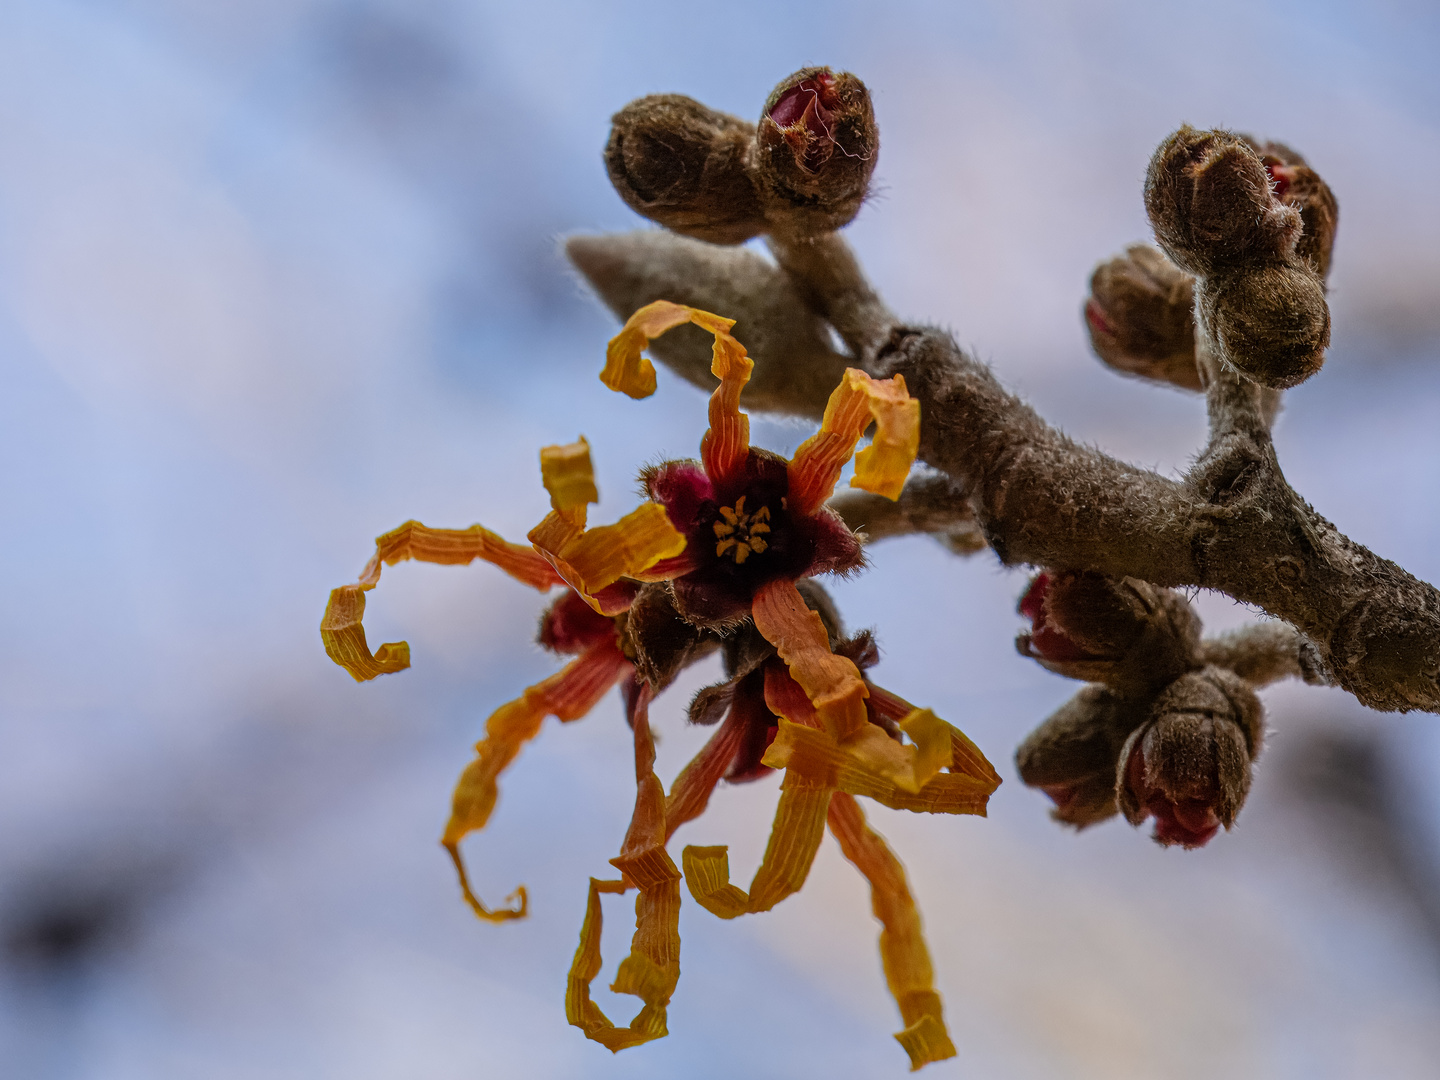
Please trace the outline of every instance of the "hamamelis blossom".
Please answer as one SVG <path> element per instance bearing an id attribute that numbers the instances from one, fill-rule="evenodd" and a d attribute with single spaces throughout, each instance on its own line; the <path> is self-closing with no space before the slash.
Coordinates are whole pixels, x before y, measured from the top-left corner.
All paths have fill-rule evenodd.
<path id="1" fill-rule="evenodd" d="M 619 682 L 633 733 L 637 791 L 634 814 L 615 865 L 620 879 L 593 880 L 566 994 L 566 1017 L 590 1038 L 615 1051 L 666 1035 L 666 1011 L 679 977 L 679 882 L 703 907 L 724 919 L 769 909 L 802 887 L 827 825 L 845 855 L 870 882 L 886 977 L 905 1024 L 898 1037 L 915 1067 L 954 1055 L 915 906 L 898 859 L 867 825 L 855 795 L 914 812 L 982 814 L 999 778 L 967 737 L 934 715 L 875 686 L 861 674 L 877 657 L 869 635 L 843 639 L 833 610 L 809 575 L 854 570 L 862 563 L 857 539 L 824 504 L 865 429 L 875 422 L 873 444 L 857 456 L 855 485 L 895 498 L 905 482 L 918 441 L 918 411 L 899 378 L 882 382 L 850 370 L 832 397 L 820 430 L 789 460 L 748 446 L 748 420 L 737 405 L 752 366 L 725 319 L 663 303 L 639 312 L 611 345 L 609 360 L 624 386 L 644 391 L 646 362 L 639 355 L 648 338 L 688 319 L 714 332 L 716 389 L 699 462 L 668 462 L 643 474 L 649 500 L 615 524 L 588 528 L 585 507 L 597 499 L 587 443 L 543 449 L 540 464 L 553 511 L 529 534 L 529 549 L 482 529 L 433 530 L 413 521 L 384 536 L 359 582 L 333 591 L 321 631 L 329 654 L 359 680 L 409 666 L 404 642 L 369 650 L 361 623 L 365 592 L 376 587 L 382 566 L 410 558 L 455 564 L 482 558 L 536 588 L 569 587 L 542 619 L 540 644 L 575 660 L 491 714 L 474 760 L 458 780 L 443 841 L 456 864 L 466 901 L 486 921 L 523 917 L 527 894 L 516 889 L 516 906 L 491 910 L 474 895 L 458 848 L 463 838 L 487 823 L 498 797 L 497 778 L 551 714 L 566 722 L 582 716 Z M 679 868 L 665 848 L 676 828 L 700 815 L 720 778 L 749 779 L 783 769 L 782 792 L 764 859 L 747 892 L 730 883 L 726 847 L 686 847 Z M 649 704 L 681 668 L 715 647 L 725 647 L 732 680 L 706 692 L 719 729 L 666 793 L 655 773 Z M 613 1024 L 589 996 L 601 965 L 602 895 L 637 889 L 635 936 L 611 989 L 641 998 L 642 1008 L 627 1026 Z"/>
<path id="2" fill-rule="evenodd" d="M 710 427 L 701 443 L 701 461 L 667 462 L 644 473 L 646 490 L 688 541 L 684 555 L 664 563 L 676 612 L 696 625 L 730 631 L 732 653 L 749 627 L 771 652 L 745 671 L 733 671 L 727 720 L 674 783 L 666 805 L 665 835 L 702 810 L 720 777 L 744 778 L 769 767 L 786 770 L 765 857 L 747 892 L 730 882 L 726 847 L 688 847 L 683 852 L 684 879 L 694 900 L 723 919 L 769 909 L 802 887 L 828 822 L 848 859 L 870 880 L 875 911 L 885 927 L 880 944 L 886 975 L 906 1026 L 898 1036 L 915 1067 L 953 1055 L 915 909 L 897 859 L 866 825 L 854 795 L 865 795 L 887 806 L 921 812 L 981 813 L 999 778 L 968 738 L 927 710 L 915 708 L 869 684 L 856 661 L 839 643 L 796 583 L 812 575 L 857 569 L 862 562 L 857 539 L 825 505 L 852 454 L 857 459 L 852 485 L 896 499 L 919 445 L 919 413 L 901 378 L 879 381 L 851 368 L 829 400 L 820 428 L 789 460 L 749 446 L 748 418 L 738 404 L 754 365 L 730 331 L 733 320 L 661 300 L 636 311 L 609 346 L 602 382 L 637 399 L 655 391 L 655 369 L 641 354 L 650 339 L 688 321 L 714 334 L 712 372 L 720 381 L 709 405 Z M 876 430 L 870 446 L 856 455 L 856 445 L 873 420 Z"/>

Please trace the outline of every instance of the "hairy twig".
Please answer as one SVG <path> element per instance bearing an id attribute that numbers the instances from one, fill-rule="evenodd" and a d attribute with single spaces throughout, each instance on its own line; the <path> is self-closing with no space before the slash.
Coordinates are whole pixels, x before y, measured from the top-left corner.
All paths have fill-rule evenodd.
<path id="1" fill-rule="evenodd" d="M 1318 368 L 1330 327 L 1319 270 L 1326 268 L 1335 212 L 1329 197 L 1328 218 L 1282 197 L 1270 158 L 1237 136 L 1182 129 L 1162 146 L 1152 164 L 1146 199 L 1163 246 L 1197 278 L 1196 360 L 1210 419 L 1210 439 L 1187 475 L 1176 481 L 1077 444 L 1044 422 L 941 329 L 899 322 L 879 300 L 844 241 L 833 233 L 769 226 L 778 269 L 757 256 L 658 233 L 573 240 L 571 256 L 618 315 L 663 297 L 723 312 L 737 321 L 735 332 L 756 357 L 754 407 L 811 416 L 819 414 L 838 367 L 848 361 L 876 376 L 902 375 L 922 408 L 921 459 L 955 480 L 1002 561 L 1136 578 L 1160 586 L 1215 588 L 1293 624 L 1315 645 L 1314 658 L 1337 683 L 1373 709 L 1440 711 L 1440 592 L 1346 537 L 1313 509 L 1286 483 L 1269 434 L 1279 395 L 1262 384 L 1289 385 Z M 657 357 L 690 381 L 711 386 L 703 350 L 657 350 Z M 834 326 L 852 354 L 845 358 L 825 344 L 824 322 Z M 1307 209 L 1329 232 L 1318 240 L 1301 228 Z M 1320 181 L 1305 169 L 1310 192 Z"/>

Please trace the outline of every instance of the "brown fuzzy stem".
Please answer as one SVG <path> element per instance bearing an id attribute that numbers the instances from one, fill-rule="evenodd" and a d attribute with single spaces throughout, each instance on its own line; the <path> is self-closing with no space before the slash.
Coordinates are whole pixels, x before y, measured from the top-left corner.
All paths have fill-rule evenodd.
<path id="1" fill-rule="evenodd" d="M 905 328 L 895 331 L 873 364 L 876 374 L 902 374 L 922 407 L 921 458 L 972 488 L 979 503 L 982 524 L 996 550 L 1006 562 L 1092 570 L 1167 585 L 1215 588 L 1294 624 L 1316 643 L 1324 663 L 1340 685 L 1373 709 L 1440 711 L 1440 592 L 1346 538 L 1295 494 L 1280 472 L 1255 394 L 1238 383 L 1218 380 L 1210 400 L 1216 438 L 1184 480 L 1173 481 L 1073 443 L 1000 387 L 987 367 L 966 355 L 947 335 L 932 329 Z"/>
<path id="2" fill-rule="evenodd" d="M 833 497 L 828 505 L 842 517 L 848 527 L 859 533 L 867 543 L 889 538 L 920 533 L 934 535 L 957 553 L 968 554 L 985 549 L 986 542 L 964 491 L 946 475 L 911 477 L 897 500 L 858 490 L 847 490 Z"/>
<path id="3" fill-rule="evenodd" d="M 1254 687 L 1262 687 L 1288 677 L 1300 678 L 1309 684 L 1324 684 L 1329 681 L 1313 643 L 1292 626 L 1279 620 L 1248 625 L 1218 636 L 1204 639 L 1200 644 L 1198 662 L 1229 669 Z"/>

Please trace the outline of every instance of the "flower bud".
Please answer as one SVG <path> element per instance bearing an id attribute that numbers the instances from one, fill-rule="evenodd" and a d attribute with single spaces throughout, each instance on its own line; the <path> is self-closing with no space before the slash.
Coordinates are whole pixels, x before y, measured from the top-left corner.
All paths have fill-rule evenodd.
<path id="1" fill-rule="evenodd" d="M 879 136 L 868 91 L 859 78 L 822 67 L 802 69 L 781 82 L 768 98 L 758 129 L 758 151 L 755 175 L 771 229 L 803 235 L 833 231 L 853 220 L 866 196 L 878 155 Z"/>
<path id="2" fill-rule="evenodd" d="M 1259 155 L 1270 177 L 1273 194 L 1284 203 L 1300 211 L 1303 230 L 1296 247 L 1296 254 L 1310 265 L 1324 278 L 1328 275 L 1335 233 L 1338 222 L 1338 203 L 1329 186 L 1307 163 L 1303 157 L 1283 144 L 1272 142 L 1258 143 L 1251 140 L 1251 145 Z"/>
<path id="3" fill-rule="evenodd" d="M 1145 205 L 1160 246 L 1180 268 L 1204 277 L 1221 267 L 1266 258 L 1278 258 L 1292 251 L 1301 229 L 1299 212 L 1273 198 L 1269 176 L 1257 153 L 1241 138 L 1224 131 L 1198 131 L 1185 125 L 1160 145 L 1150 163 L 1145 186 Z"/>
<path id="4" fill-rule="evenodd" d="M 1270 264 L 1266 266 L 1217 274 L 1206 280 L 1199 290 L 1198 310 L 1201 323 L 1210 330 L 1221 358 L 1256 382 L 1279 390 L 1299 384 L 1319 371 L 1330 336 L 1330 314 L 1317 273 L 1307 265 Z"/>
<path id="5" fill-rule="evenodd" d="M 631 209 L 675 232 L 714 243 L 739 244 L 765 230 L 764 217 L 749 171 L 754 151 L 754 126 L 743 120 L 711 109 L 687 96 L 661 93 L 633 101 L 612 118 L 612 131 L 603 156 L 612 185 Z"/>
<path id="6" fill-rule="evenodd" d="M 1163 253 L 1146 244 L 1131 245 L 1125 253 L 1097 266 L 1090 281 L 1091 294 L 1084 309 L 1093 349 L 1104 363 L 1122 372 L 1169 383 L 1191 390 L 1203 389 L 1195 363 L 1194 278 L 1170 262 Z"/>
<path id="7" fill-rule="evenodd" d="M 1046 571 L 1037 575 L 1020 604 L 1020 613 L 1032 619 L 1032 629 L 1017 636 L 1017 649 L 1050 670 L 1068 677 L 1105 683 L 1127 695 L 1144 694 L 1164 685 L 1191 667 L 1199 644 L 1200 621 L 1187 601 L 1177 593 L 1133 578 L 1115 579 L 1094 572 Z"/>
<path id="8" fill-rule="evenodd" d="M 1319 371 L 1329 339 L 1330 320 L 1322 281 L 1316 269 L 1296 252 L 1303 228 L 1300 210 L 1277 197 L 1260 156 L 1245 140 L 1226 132 L 1201 132 L 1186 126 L 1162 143 L 1149 165 L 1145 189 L 1145 203 L 1159 244 L 1179 267 L 1196 275 L 1196 309 L 1199 326 L 1222 364 L 1263 385 L 1278 389 L 1295 385 Z"/>
<path id="9" fill-rule="evenodd" d="M 1193 848 L 1205 845 L 1223 826 L 1230 829 L 1250 789 L 1253 760 L 1261 746 L 1262 708 L 1251 688 L 1230 671 L 1212 666 L 1179 678 L 1157 697 L 1148 721 L 1130 735 L 1121 752 L 1117 791 L 1120 808 L 1132 825 L 1141 825 L 1149 816 L 1155 819 L 1154 839 L 1159 843 Z"/>
<path id="10" fill-rule="evenodd" d="M 1108 818 L 1117 812 L 1115 787 L 1116 761 L 1128 733 L 1143 721 L 1145 712 L 1101 686 L 1091 685 L 1084 688 L 1028 736 L 1016 751 L 1016 766 L 1024 784 L 1044 791 L 1054 802 L 1053 819 L 1082 828 Z"/>

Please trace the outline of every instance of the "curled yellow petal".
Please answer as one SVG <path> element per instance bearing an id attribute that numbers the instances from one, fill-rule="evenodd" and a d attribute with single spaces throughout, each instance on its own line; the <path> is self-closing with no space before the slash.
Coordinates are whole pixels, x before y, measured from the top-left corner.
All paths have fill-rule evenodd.
<path id="1" fill-rule="evenodd" d="M 739 408 L 740 395 L 751 376 L 754 366 L 742 345 L 727 333 L 715 329 L 712 365 L 712 372 L 720 381 L 709 402 L 709 428 L 702 439 L 701 448 L 702 464 L 712 481 L 722 483 L 738 471 L 746 459 L 749 448 L 749 419 Z"/>
<path id="2" fill-rule="evenodd" d="M 789 501 L 791 513 L 812 514 L 833 492 L 843 466 L 849 461 L 861 436 L 873 420 L 877 429 L 871 446 L 859 454 L 853 485 L 894 499 L 898 497 L 919 448 L 919 402 L 909 397 L 901 375 L 879 381 L 856 369 L 849 369 L 828 401 L 820 431 L 800 445 L 789 466 Z"/>
<path id="3" fill-rule="evenodd" d="M 377 586 L 383 567 L 410 559 L 444 565 L 464 565 L 478 559 L 497 565 L 515 579 L 542 591 L 561 583 L 561 577 L 547 559 L 533 548 L 511 543 L 478 524 L 462 530 L 432 529 L 413 519 L 377 538 L 375 551 L 356 584 L 333 589 L 321 625 L 321 636 L 328 655 L 360 682 L 409 667 L 409 645 L 404 642 L 386 643 L 371 655 L 362 622 L 365 605 L 364 592 Z"/>
<path id="4" fill-rule="evenodd" d="M 652 339 L 688 321 L 713 334 L 712 373 L 721 381 L 709 404 L 710 427 L 702 441 L 702 460 L 711 479 L 720 483 L 733 474 L 744 461 L 749 448 L 749 419 L 739 408 L 740 393 L 751 377 L 753 365 L 743 345 L 730 333 L 735 321 L 698 309 L 660 299 L 637 310 L 608 345 L 606 363 L 600 377 L 606 386 L 635 398 L 648 397 L 657 387 L 653 364 L 640 354 Z"/>
<path id="5" fill-rule="evenodd" d="M 561 516 L 554 512 L 529 536 L 560 576 L 598 611 L 609 613 L 596 598 L 598 594 L 624 577 L 634 577 L 662 561 L 679 555 L 686 549 L 686 538 L 671 524 L 663 507 L 658 503 L 646 502 L 616 523 L 593 528 L 567 538 L 559 526 L 547 533 L 548 523 Z M 550 546 L 558 537 L 564 541 L 556 547 Z"/>
<path id="6" fill-rule="evenodd" d="M 620 331 L 608 344 L 605 365 L 599 378 L 607 387 L 636 399 L 647 397 L 654 393 L 656 386 L 656 372 L 650 360 L 640 355 L 652 338 L 690 320 L 692 309 L 669 301 L 660 300 L 644 306 L 632 314 Z"/>
<path id="7" fill-rule="evenodd" d="M 382 565 L 392 565 L 409 559 L 443 565 L 465 565 L 477 559 L 492 563 L 520 582 L 542 591 L 560 583 L 560 579 L 548 562 L 531 547 L 510 542 L 478 524 L 462 530 L 432 529 L 412 519 L 376 539 L 376 551 L 360 578 L 359 584 L 366 589 L 373 588 L 379 581 Z"/>
<path id="8" fill-rule="evenodd" d="M 867 826 L 862 812 L 852 797 L 840 792 L 829 803 L 828 824 L 846 858 L 865 876 L 871 887 L 872 909 L 882 926 L 879 948 L 888 987 L 899 1008 L 905 1028 L 895 1036 L 910 1056 L 912 1072 L 928 1063 L 953 1057 L 957 1054 L 945 1028 L 941 998 L 933 986 L 933 971 L 919 916 L 905 877 L 903 866 L 879 835 Z"/>
<path id="9" fill-rule="evenodd" d="M 576 443 L 543 447 L 540 452 L 542 481 L 551 498 L 552 508 L 559 513 L 565 513 L 584 508 L 587 504 L 599 502 L 588 441 L 582 435 Z"/>
<path id="10" fill-rule="evenodd" d="M 769 910 L 803 886 L 823 836 L 826 813 L 835 787 L 790 769 L 786 774 L 766 850 L 748 893 L 729 882 L 728 849 L 724 846 L 686 846 L 681 857 L 687 886 L 698 904 L 724 919 Z"/>
<path id="11" fill-rule="evenodd" d="M 538 733 L 546 715 L 554 715 L 565 723 L 587 714 L 631 666 L 616 641 L 593 646 L 559 672 L 526 689 L 522 696 L 498 708 L 487 720 L 485 738 L 475 745 L 477 756 L 462 773 L 453 794 L 451 814 L 441 840 L 454 861 L 464 897 L 477 916 L 492 922 L 525 916 L 526 896 L 523 885 L 512 895 L 519 898 L 519 908 L 490 910 L 473 893 L 459 848 L 462 838 L 486 825 L 498 798 L 497 777 L 512 763 L 524 745 Z"/>
<path id="12" fill-rule="evenodd" d="M 762 758 L 763 764 L 829 784 L 846 793 L 870 798 L 886 806 L 911 812 L 984 815 L 995 785 L 962 772 L 944 771 L 934 774 L 914 791 L 898 783 L 890 771 L 878 767 L 874 759 L 836 741 L 830 733 L 781 717 L 776 737 Z"/>
<path id="13" fill-rule="evenodd" d="M 323 644 L 330 658 L 349 672 L 356 681 L 367 681 L 380 675 L 400 671 L 410 666 L 409 645 L 404 641 L 384 644 L 372 655 L 368 646 L 362 622 L 365 605 L 364 586 L 356 584 L 333 589 L 320 627 Z"/>
<path id="14" fill-rule="evenodd" d="M 830 649 L 828 634 L 819 615 L 809 608 L 793 582 L 782 578 L 761 588 L 751 606 L 756 629 L 772 644 L 815 708 L 822 723 L 839 739 L 863 730 L 869 723 L 864 702 L 868 692 L 855 664 L 847 658 L 836 655 Z"/>
<path id="15" fill-rule="evenodd" d="M 592 880 L 580 941 L 567 979 L 566 1004 L 567 1020 L 591 1039 L 616 1052 L 667 1035 L 666 1010 L 679 978 L 679 872 L 665 850 L 665 802 L 663 788 L 653 771 L 654 746 L 648 723 L 649 685 L 642 687 L 634 718 L 637 800 L 621 855 L 610 861 L 625 875 L 619 882 Z M 600 945 L 602 927 L 601 892 L 622 893 L 632 886 L 638 887 L 636 927 L 629 956 L 620 965 L 612 991 L 640 997 L 644 1006 L 626 1028 L 613 1024 L 592 1000 L 589 987 L 602 968 Z"/>

